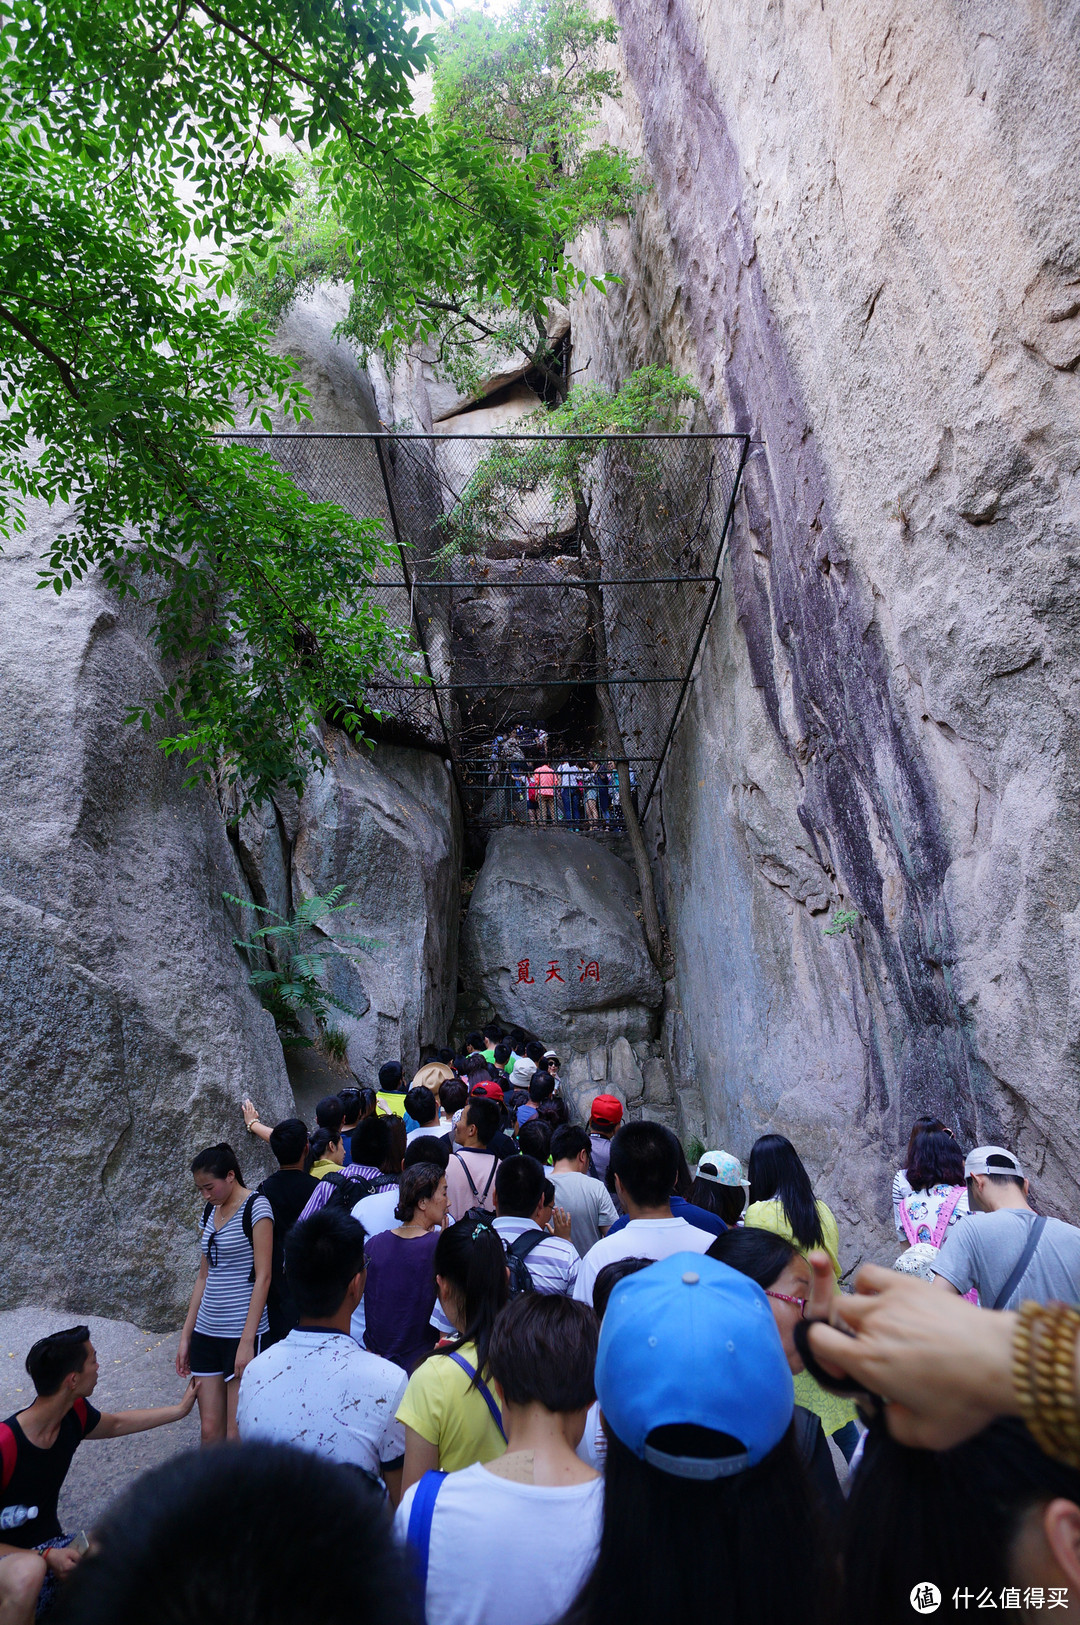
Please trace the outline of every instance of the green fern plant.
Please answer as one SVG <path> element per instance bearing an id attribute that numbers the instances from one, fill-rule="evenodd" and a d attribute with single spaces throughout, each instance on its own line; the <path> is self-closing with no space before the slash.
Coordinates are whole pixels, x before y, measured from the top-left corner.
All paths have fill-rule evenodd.
<path id="1" fill-rule="evenodd" d="M 834 912 L 830 926 L 824 927 L 824 934 L 828 936 L 840 936 L 853 929 L 858 922 L 860 917 L 858 911 L 851 909 L 842 909 Z"/>
<path id="2" fill-rule="evenodd" d="M 330 917 L 342 914 L 357 905 L 339 903 L 345 889 L 341 884 L 324 896 L 309 897 L 288 915 L 226 892 L 222 894 L 227 901 L 268 918 L 268 923 L 251 932 L 250 938 L 233 938 L 234 945 L 258 966 L 250 972 L 249 983 L 273 1017 L 283 1044 L 310 1048 L 313 1042 L 301 1029 L 305 1012 L 315 1021 L 319 1046 L 332 1060 L 345 1050 L 345 1034 L 326 1028 L 331 1008 L 359 1018 L 360 1014 L 334 995 L 321 981 L 327 960 L 339 954 L 352 960 L 350 949 L 371 953 L 382 945 L 378 940 L 367 936 L 329 937 L 324 928 Z"/>

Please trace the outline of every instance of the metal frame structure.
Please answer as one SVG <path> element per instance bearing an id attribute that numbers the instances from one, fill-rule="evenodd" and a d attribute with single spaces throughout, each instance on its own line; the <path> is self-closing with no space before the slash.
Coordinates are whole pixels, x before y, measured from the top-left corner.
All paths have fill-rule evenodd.
<path id="1" fill-rule="evenodd" d="M 336 501 L 356 517 L 380 520 L 392 535 L 401 575 L 380 572 L 370 590 L 399 624 L 408 624 L 417 654 L 419 683 L 387 671 L 369 684 L 368 703 L 446 752 L 468 823 L 492 823 L 491 799 L 501 806 L 506 783 L 478 782 L 479 768 L 496 760 L 489 747 L 500 725 L 556 719 L 573 697 L 580 713 L 600 685 L 611 691 L 641 787 L 640 814 L 645 816 L 657 789 L 719 595 L 734 506 L 752 439 L 744 434 L 483 435 L 312 432 L 226 433 L 220 438 L 267 452 L 317 501 Z M 446 536 L 474 496 L 485 451 L 495 449 L 527 462 L 554 442 L 578 442 L 587 474 L 575 511 L 558 510 L 544 478 L 507 496 L 480 547 L 446 557 Z M 596 657 L 595 605 L 603 616 L 606 667 Z M 587 567 L 582 525 L 591 527 L 599 571 Z M 587 730 L 579 729 L 577 755 L 585 755 Z M 523 637 L 522 624 L 536 631 L 535 646 Z"/>

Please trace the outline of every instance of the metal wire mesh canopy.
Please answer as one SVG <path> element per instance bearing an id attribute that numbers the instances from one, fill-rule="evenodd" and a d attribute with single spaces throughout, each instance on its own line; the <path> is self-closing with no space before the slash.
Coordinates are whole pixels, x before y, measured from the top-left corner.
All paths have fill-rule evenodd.
<path id="1" fill-rule="evenodd" d="M 398 566 L 381 569 L 372 593 L 393 620 L 410 630 L 416 683 L 403 673 L 378 673 L 369 684 L 364 704 L 400 737 L 437 745 L 451 761 L 469 823 L 498 823 L 526 816 L 523 781 L 543 761 L 601 762 L 615 753 L 599 719 L 595 690 L 603 684 L 612 696 L 643 814 L 652 798 L 719 590 L 724 549 L 749 436 L 703 434 L 558 436 L 532 435 L 274 433 L 225 436 L 267 451 L 314 500 L 336 502 L 356 517 L 380 520 L 394 537 Z M 576 470 L 570 486 L 552 478 L 552 457 Z M 563 817 L 565 804 L 556 790 L 554 814 Z M 585 817 L 579 796 L 575 822 Z M 607 826 L 620 823 L 614 807 Z"/>

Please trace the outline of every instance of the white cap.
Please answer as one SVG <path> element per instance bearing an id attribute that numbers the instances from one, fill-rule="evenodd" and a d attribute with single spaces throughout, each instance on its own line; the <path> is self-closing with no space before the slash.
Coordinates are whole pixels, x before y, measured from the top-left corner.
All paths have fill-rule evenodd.
<path id="1" fill-rule="evenodd" d="M 965 1158 L 964 1169 L 965 1179 L 973 1175 L 988 1175 L 997 1174 L 1024 1177 L 1023 1169 L 1014 1154 L 1002 1147 L 991 1145 L 975 1147 Z"/>

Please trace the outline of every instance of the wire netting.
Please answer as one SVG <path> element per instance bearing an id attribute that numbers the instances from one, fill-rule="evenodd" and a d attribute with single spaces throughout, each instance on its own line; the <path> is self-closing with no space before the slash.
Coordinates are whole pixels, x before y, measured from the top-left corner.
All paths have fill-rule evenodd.
<path id="1" fill-rule="evenodd" d="M 409 670 L 374 674 L 363 702 L 386 730 L 445 750 L 455 772 L 467 819 L 474 824 L 567 821 L 598 834 L 622 826 L 617 792 L 606 765 L 615 753 L 596 699 L 601 684 L 611 695 L 633 774 L 635 797 L 643 813 L 650 801 L 719 587 L 723 548 L 749 439 L 742 435 L 571 436 L 276 433 L 227 436 L 269 453 L 314 500 L 336 502 L 354 516 L 381 521 L 394 543 L 394 563 L 380 567 L 372 595 L 410 636 Z M 527 782 L 543 764 L 567 765 L 549 798 Z"/>

